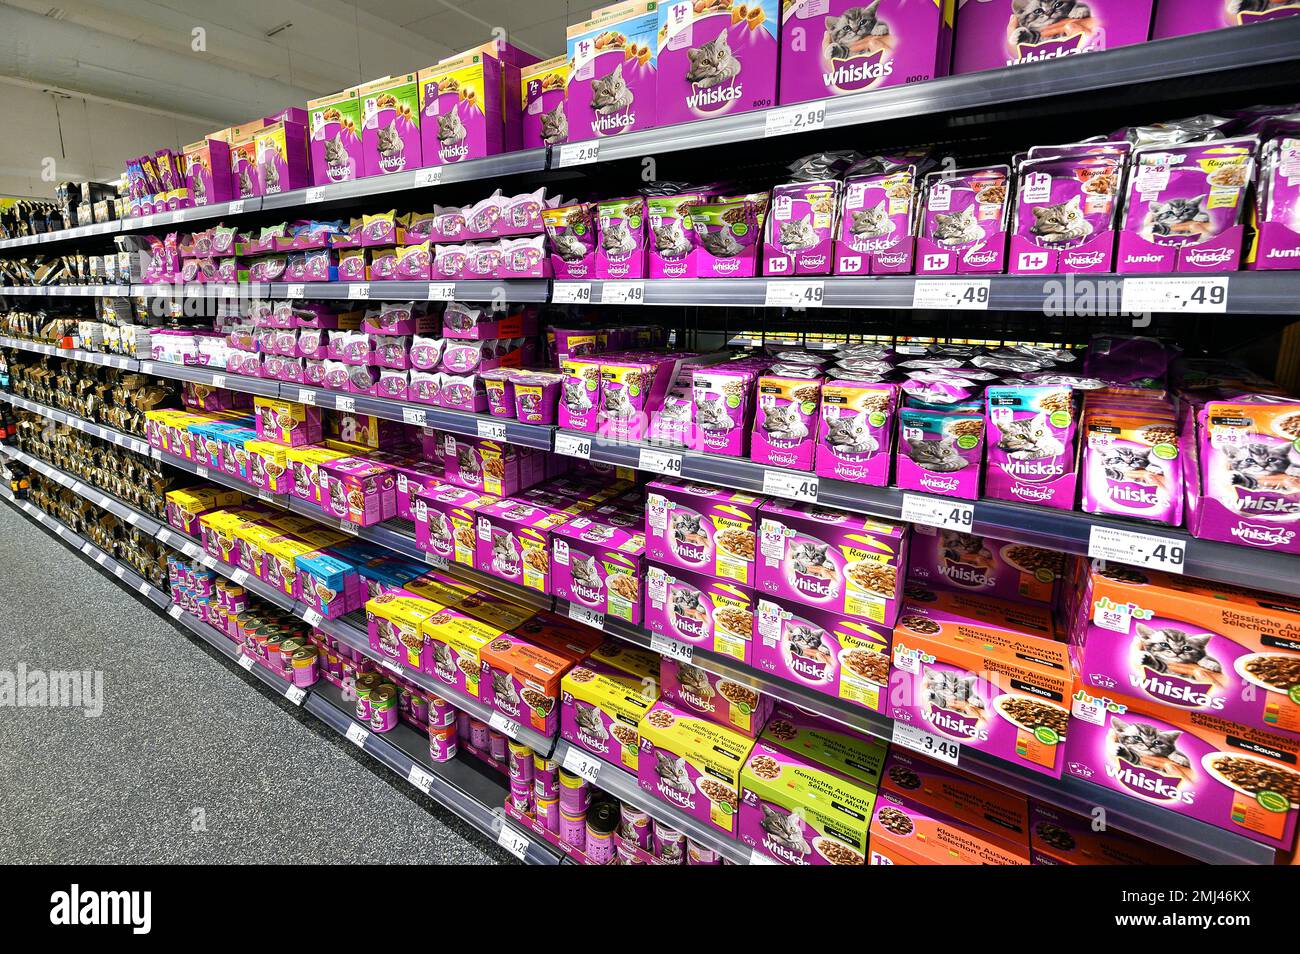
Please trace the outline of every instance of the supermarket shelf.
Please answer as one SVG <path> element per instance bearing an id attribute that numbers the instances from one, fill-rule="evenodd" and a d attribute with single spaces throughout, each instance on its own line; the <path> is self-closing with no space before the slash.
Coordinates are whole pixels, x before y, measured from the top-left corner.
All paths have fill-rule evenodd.
<path id="1" fill-rule="evenodd" d="M 79 480 L 37 458 L 8 445 L 0 445 L 0 453 L 25 465 L 130 524 L 137 527 L 150 536 L 157 536 L 163 525 L 154 517 L 133 507 L 129 504 L 103 492 L 92 485 Z"/>
<path id="2" fill-rule="evenodd" d="M 122 223 L 118 219 L 102 223 L 98 223 L 29 236 L 22 236 L 9 239 L 0 239 L 0 250 L 13 249 L 92 236 L 117 233 L 122 230 Z"/>
<path id="3" fill-rule="evenodd" d="M 314 300 L 414 300 L 501 301 L 520 303 L 541 303 L 549 300 L 550 282 L 544 279 L 501 279 L 491 280 L 441 282 L 419 281 L 321 282 L 293 284 L 274 283 L 268 296 L 272 298 L 302 298 Z"/>
<path id="4" fill-rule="evenodd" d="M 232 283 L 177 283 L 135 284 L 129 285 L 129 294 L 133 297 L 140 297 L 202 299 L 237 301 L 270 297 L 271 283 L 236 282 Z"/>
<path id="5" fill-rule="evenodd" d="M 149 448 L 148 453 L 154 460 L 194 475 L 202 479 L 218 483 L 231 489 L 238 490 L 267 504 L 283 509 L 288 509 L 289 499 L 288 494 L 274 494 L 256 489 L 246 482 L 230 475 L 161 451 L 155 448 Z"/>
<path id="6" fill-rule="evenodd" d="M 297 705 L 303 706 L 308 695 L 308 691 L 294 685 L 288 680 L 249 657 L 245 659 L 241 648 L 223 633 L 183 609 L 179 604 L 173 603 L 168 610 L 168 615 L 180 625 L 214 648 L 272 690 Z"/>
<path id="7" fill-rule="evenodd" d="M 74 297 L 122 297 L 130 295 L 132 286 L 126 285 L 51 285 L 47 286 L 12 286 L 0 287 L 0 294 L 11 296 Z"/>
<path id="8" fill-rule="evenodd" d="M 0 335 L 0 346 L 51 356 L 112 367 L 129 371 L 139 370 L 139 362 L 135 359 L 120 355 L 70 348 L 63 348 L 48 344 Z"/>
<path id="9" fill-rule="evenodd" d="M 204 367 L 156 361 L 140 360 L 137 368 L 144 374 L 177 380 L 205 384 L 215 388 L 223 388 L 262 396 L 279 397 L 281 392 L 281 381 L 216 372 Z"/>
<path id="10" fill-rule="evenodd" d="M 150 448 L 146 441 L 128 434 L 87 421 L 77 416 L 66 413 L 6 392 L 0 392 L 0 399 L 20 409 L 43 416 L 58 423 L 67 425 L 91 435 L 108 441 L 138 453 L 147 454 Z"/>

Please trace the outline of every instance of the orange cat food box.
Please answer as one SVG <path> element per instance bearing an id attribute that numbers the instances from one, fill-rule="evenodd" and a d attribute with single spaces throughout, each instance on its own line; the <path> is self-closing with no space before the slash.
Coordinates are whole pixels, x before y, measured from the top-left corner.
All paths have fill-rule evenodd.
<path id="1" fill-rule="evenodd" d="M 1030 806 L 1031 830 L 1031 860 L 1034 865 L 1182 865 L 1197 864 L 1194 860 L 1164 847 L 1130 835 L 1110 827 L 1097 831 L 1094 818 L 1033 801 Z"/>
<path id="2" fill-rule="evenodd" d="M 1022 840 L 1010 840 L 952 818 L 936 809 L 918 804 L 894 791 L 883 790 L 878 793 L 869 831 L 869 865 L 1028 865 L 1030 861 L 1028 845 Z"/>
<path id="3" fill-rule="evenodd" d="M 1158 571 L 1097 563 L 1092 566 L 1071 635 L 1081 681 L 1096 694 L 1120 693 L 1185 711 L 1209 713 L 1265 730 L 1300 737 L 1300 600 L 1217 583 L 1211 588 L 1196 581 Z"/>
<path id="4" fill-rule="evenodd" d="M 934 809 L 963 824 L 991 832 L 1018 844 L 1029 842 L 1029 804 L 1026 796 L 915 753 L 896 746 L 890 750 L 880 781 L 880 788 L 893 792 L 919 806 Z"/>
<path id="5" fill-rule="evenodd" d="M 558 707 L 561 679 L 579 657 L 565 655 L 511 633 L 505 633 L 492 640 L 480 650 L 481 671 L 479 685 L 480 699 L 508 718 L 530 727 L 547 736 L 554 736 L 559 726 L 559 711 Z"/>

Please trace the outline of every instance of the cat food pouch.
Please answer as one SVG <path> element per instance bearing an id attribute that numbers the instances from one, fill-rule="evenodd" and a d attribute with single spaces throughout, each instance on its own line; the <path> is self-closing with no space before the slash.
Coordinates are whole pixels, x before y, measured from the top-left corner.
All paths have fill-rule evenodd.
<path id="1" fill-rule="evenodd" d="M 621 441 L 640 441 L 645 437 L 649 424 L 649 409 L 658 406 L 676 374 L 678 364 L 675 360 L 625 358 L 601 361 L 600 409 L 597 416 L 598 431 L 607 437 Z"/>
<path id="2" fill-rule="evenodd" d="M 1225 0 L 1221 3 L 1215 0 L 1156 0 L 1151 39 L 1158 39 L 1223 28 L 1279 19 L 1300 12 L 1300 4 L 1290 0 Z"/>
<path id="3" fill-rule="evenodd" d="M 753 461 L 811 473 L 819 424 L 820 382 L 807 377 L 764 375 L 758 378 L 755 417 L 750 456 Z"/>
<path id="4" fill-rule="evenodd" d="M 1292 134 L 1277 137 L 1268 141 L 1263 147 L 1258 199 L 1259 207 L 1256 247 L 1248 267 L 1256 269 L 1292 269 L 1300 266 L 1300 136 Z M 1293 9 L 1300 13 L 1300 2 Z"/>
<path id="5" fill-rule="evenodd" d="M 758 272 L 758 254 L 770 197 L 765 193 L 734 197 L 711 197 L 694 205 L 691 212 L 691 223 L 699 245 L 695 253 L 697 277 L 754 277 Z"/>
<path id="6" fill-rule="evenodd" d="M 1123 232 L 1119 240 L 1117 272 L 1236 271 L 1240 265 L 1250 185 L 1253 181 L 1258 140 L 1252 136 L 1183 145 L 1140 148 L 1134 152 L 1128 186 Z"/>
<path id="7" fill-rule="evenodd" d="M 669 125 L 775 106 L 778 65 L 779 0 L 758 0 L 746 4 L 716 3 L 695 3 L 690 0 L 668 0 L 657 5 L 657 85 L 658 125 Z"/>
<path id="8" fill-rule="evenodd" d="M 835 379 L 824 382 L 821 388 L 821 403 L 815 459 L 817 475 L 875 486 L 886 486 L 889 480 L 894 436 L 894 419 L 897 393 L 895 385 Z"/>
<path id="9" fill-rule="evenodd" d="M 362 142 L 361 102 L 354 88 L 337 94 L 309 101 L 307 105 L 310 121 L 310 140 L 309 144 L 312 184 L 318 186 L 360 178 L 364 173 Z"/>
<path id="10" fill-rule="evenodd" d="M 638 625 L 641 621 L 641 578 L 644 573 L 644 538 L 639 527 L 633 532 L 596 519 L 576 517 L 551 532 L 552 560 L 551 594 L 575 604 L 595 610 L 604 615 Z"/>
<path id="11" fill-rule="evenodd" d="M 917 272 L 923 274 L 948 274 L 989 271 L 1002 272 L 1005 265 L 1007 212 L 1009 207 L 1010 167 L 995 166 L 982 169 L 958 170 L 954 173 L 931 173 L 925 177 L 925 193 L 917 241 Z"/>
<path id="12" fill-rule="evenodd" d="M 569 27 L 567 31 L 567 56 L 569 67 L 566 107 L 570 143 L 610 137 L 625 132 L 650 128 L 657 125 L 656 100 L 656 35 L 658 16 L 656 0 L 626 0 L 593 12 L 592 19 Z"/>
<path id="13" fill-rule="evenodd" d="M 912 529 L 909 551 L 908 579 L 931 589 L 944 589 L 1026 602 L 1054 605 L 1065 566 L 1065 555 L 1059 552 L 1017 543 L 1011 543 L 969 533 L 915 524 Z"/>
<path id="14" fill-rule="evenodd" d="M 982 411 L 905 408 L 899 409 L 895 486 L 901 489 L 911 489 L 970 499 L 978 498 L 984 442 L 985 415 Z"/>
<path id="15" fill-rule="evenodd" d="M 497 154 L 502 150 L 503 116 L 501 100 L 501 64 L 494 58 L 476 50 L 442 60 L 433 66 L 420 70 L 418 75 L 421 151 L 425 166 L 448 164 Z"/>
<path id="16" fill-rule="evenodd" d="M 646 277 L 646 204 L 642 197 L 600 200 L 596 205 L 600 239 L 596 252 L 595 276 L 604 279 L 634 279 Z"/>
<path id="17" fill-rule="evenodd" d="M 832 260 L 832 245 L 835 233 L 841 186 L 837 180 L 824 180 L 813 182 L 799 182 L 776 186 L 773 190 L 767 221 L 763 252 L 763 270 L 765 275 L 830 275 Z"/>
<path id="18" fill-rule="evenodd" d="M 1094 155 L 1065 158 L 1030 159 L 1017 166 L 1017 195 L 1009 252 L 1011 273 L 1034 273 L 1076 271 L 1109 271 L 1113 270 L 1114 229 L 1126 160 L 1122 155 Z"/>
<path id="19" fill-rule="evenodd" d="M 748 456 L 751 420 L 754 412 L 752 388 L 759 369 L 732 365 L 716 367 L 699 367 L 691 369 L 691 389 L 695 430 L 693 442 L 687 443 L 692 449 L 735 456 Z"/>
<path id="20" fill-rule="evenodd" d="M 527 149 L 562 144 L 568 141 L 569 127 L 566 112 L 566 90 L 568 70 L 568 59 L 564 54 L 521 68 L 522 124 L 522 148 Z"/>
<path id="21" fill-rule="evenodd" d="M 1085 2 L 1063 3 L 1050 0 L 958 0 L 957 19 L 958 25 L 953 45 L 952 74 L 959 74 L 1036 62 L 1084 53 L 1095 52 L 1146 41 L 1150 34 L 1153 0 L 1089 0 Z"/>
<path id="22" fill-rule="evenodd" d="M 683 569 L 752 587 L 755 578 L 754 565 L 757 518 L 761 497 L 698 483 L 666 480 L 648 483 L 645 505 L 645 532 L 647 558 L 667 566 Z"/>
<path id="23" fill-rule="evenodd" d="M 1074 507 L 1077 482 L 1075 436 L 1077 414 L 1071 389 L 1067 387 L 993 386 L 985 391 L 987 423 L 984 493 L 986 497 L 1070 510 Z"/>
<path id="24" fill-rule="evenodd" d="M 875 0 L 867 4 L 857 0 L 787 0 L 782 4 L 780 103 L 789 104 L 928 80 L 947 75 L 953 38 L 954 0 Z"/>
<path id="25" fill-rule="evenodd" d="M 561 428 L 596 433 L 600 404 L 601 362 L 594 358 L 571 358 L 561 362 L 560 369 L 563 379 L 561 383 L 558 405 L 558 424 Z"/>
<path id="26" fill-rule="evenodd" d="M 554 276 L 558 279 L 593 278 L 596 274 L 597 216 L 595 204 L 579 203 L 542 210 Z"/>
<path id="27" fill-rule="evenodd" d="M 695 204 L 704 201 L 708 196 L 703 192 L 686 192 L 646 198 L 650 232 L 648 238 L 648 278 L 694 278 L 697 273 L 696 250 L 699 245 L 691 214 Z"/>
<path id="28" fill-rule="evenodd" d="M 417 73 L 408 73 L 402 75 L 372 82 L 356 88 L 362 112 L 362 141 L 363 171 L 366 176 L 385 175 L 423 166 L 421 145 L 419 87 Z"/>
<path id="29" fill-rule="evenodd" d="M 1183 463 L 1180 452 L 1181 439 L 1172 407 L 1157 403 L 1146 413 L 1138 406 L 1112 408 L 1094 407 L 1090 401 L 1084 416 L 1083 481 L 1081 509 L 1087 513 L 1113 514 L 1150 520 L 1174 526 L 1181 526 L 1183 513 Z"/>
<path id="30" fill-rule="evenodd" d="M 850 177 L 845 181 L 842 206 L 835 241 L 834 272 L 841 275 L 894 274 L 912 272 L 913 265 L 915 228 L 917 207 L 917 166 L 909 165 L 888 173 Z"/>

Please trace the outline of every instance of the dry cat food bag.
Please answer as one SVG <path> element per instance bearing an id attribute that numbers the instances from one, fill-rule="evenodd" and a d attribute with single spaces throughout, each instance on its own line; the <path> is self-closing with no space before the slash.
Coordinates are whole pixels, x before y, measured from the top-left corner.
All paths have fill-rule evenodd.
<path id="1" fill-rule="evenodd" d="M 916 245 L 917 272 L 921 274 L 947 274 L 1004 271 L 1006 262 L 1006 232 L 1012 171 L 1007 165 L 932 174 L 925 176 L 925 195 Z"/>
<path id="2" fill-rule="evenodd" d="M 985 465 L 984 494 L 989 498 L 1034 504 L 1068 510 L 1073 510 L 1077 490 L 1076 409 L 1072 389 L 1067 386 L 994 386 L 985 391 L 987 418 L 987 456 Z"/>
<path id="3" fill-rule="evenodd" d="M 1146 41 L 1150 34 L 1153 0 L 1087 0 L 1083 2 L 1061 2 L 1057 0 L 959 0 L 957 16 L 959 24 L 953 48 L 953 73 L 958 74 L 1036 62 L 1084 53 L 1095 52 Z"/>
<path id="4" fill-rule="evenodd" d="M 567 35 L 568 75 L 566 108 L 569 142 L 606 138 L 657 125 L 656 82 L 658 12 L 655 0 L 627 0 L 593 12 L 592 19 L 568 27 Z"/>
<path id="5" fill-rule="evenodd" d="M 908 579 L 921 584 L 928 589 L 937 588 L 1049 605 L 1054 605 L 1065 563 L 1064 553 L 953 530 L 913 524 L 909 547 Z"/>

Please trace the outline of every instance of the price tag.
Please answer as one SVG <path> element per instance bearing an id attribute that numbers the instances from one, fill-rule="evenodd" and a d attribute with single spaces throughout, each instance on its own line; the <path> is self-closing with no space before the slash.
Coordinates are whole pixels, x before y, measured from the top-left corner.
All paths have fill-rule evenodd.
<path id="1" fill-rule="evenodd" d="M 124 567 L 120 565 L 116 565 L 113 570 L 115 576 L 120 579 L 124 578 L 126 571 Z"/>
<path id="2" fill-rule="evenodd" d="M 150 456 L 156 461 L 161 461 L 162 457 L 161 451 L 156 448 L 151 448 L 150 452 Z"/>
<path id="3" fill-rule="evenodd" d="M 349 285 L 348 294 L 349 300 L 369 300 L 370 296 L 370 285 L 367 283 L 354 283 Z"/>
<path id="4" fill-rule="evenodd" d="M 1229 276 L 1225 275 L 1218 276 L 1125 278 L 1123 282 L 1121 308 L 1124 313 L 1135 314 L 1156 312 L 1187 313 L 1225 313 L 1228 299 Z"/>
<path id="5" fill-rule="evenodd" d="M 1139 566 L 1155 568 L 1179 574 L 1184 572 L 1186 543 L 1180 539 L 1104 526 L 1094 525 L 1090 529 L 1088 556 L 1094 559 L 1109 560 Z"/>
<path id="6" fill-rule="evenodd" d="M 606 304 L 622 304 L 639 305 L 644 304 L 644 283 L 639 281 L 604 281 L 601 290 L 601 303 Z"/>
<path id="7" fill-rule="evenodd" d="M 339 523 L 339 530 L 350 535 L 357 536 L 360 534 L 360 528 L 357 524 L 345 519 L 341 519 Z"/>
<path id="8" fill-rule="evenodd" d="M 973 524 L 974 507 L 972 503 L 958 500 L 904 493 L 901 515 L 903 521 L 946 529 L 970 530 Z"/>
<path id="9" fill-rule="evenodd" d="M 563 167 L 594 163 L 599 160 L 599 140 L 579 143 L 567 143 L 560 146 L 557 167 Z"/>
<path id="10" fill-rule="evenodd" d="M 591 457 L 592 443 L 590 436 L 561 432 L 557 432 L 555 439 L 555 452 L 562 455 L 587 459 Z"/>
<path id="11" fill-rule="evenodd" d="M 426 426 L 427 422 L 426 411 L 421 408 L 403 407 L 402 414 L 404 423 L 413 425 Z"/>
<path id="12" fill-rule="evenodd" d="M 251 671 L 256 662 L 251 656 L 241 653 L 238 660 L 240 667 L 247 671 Z"/>
<path id="13" fill-rule="evenodd" d="M 147 214 L 149 215 L 142 216 L 140 220 L 140 226 L 144 228 L 150 228 L 154 227 L 157 221 L 157 214 Z"/>
<path id="14" fill-rule="evenodd" d="M 298 389 L 298 403 L 314 406 L 316 403 L 316 391 L 312 389 Z"/>
<path id="15" fill-rule="evenodd" d="M 562 763 L 565 770 L 569 772 L 580 776 L 590 783 L 596 783 L 601 769 L 601 763 L 599 759 L 570 745 L 566 750 Z"/>
<path id="16" fill-rule="evenodd" d="M 597 610 L 581 606 L 575 603 L 570 603 L 568 615 L 571 620 L 596 629 L 604 630 L 605 615 Z"/>
<path id="17" fill-rule="evenodd" d="M 429 795 L 433 779 L 433 775 L 418 764 L 413 764 L 408 774 L 407 778 L 408 782 L 424 793 Z"/>
<path id="18" fill-rule="evenodd" d="M 769 137 L 824 129 L 826 108 L 824 104 L 808 104 L 768 110 L 765 116 L 764 136 Z"/>
<path id="19" fill-rule="evenodd" d="M 203 479 L 207 479 L 209 476 L 209 472 L 207 468 L 202 466 L 196 466 L 195 471 L 196 475 Z"/>
<path id="20" fill-rule="evenodd" d="M 659 654 L 689 664 L 693 658 L 693 647 L 656 634 L 651 636 L 651 650 Z"/>
<path id="21" fill-rule="evenodd" d="M 764 854 L 756 847 L 751 853 L 748 864 L 752 865 L 779 865 L 780 863 L 769 856 Z"/>
<path id="22" fill-rule="evenodd" d="M 342 412 L 354 412 L 356 406 L 354 398 L 340 395 L 336 395 L 334 399 L 335 409 Z"/>
<path id="23" fill-rule="evenodd" d="M 212 387 L 219 389 L 224 389 L 226 386 L 226 376 L 214 374 L 212 378 Z"/>
<path id="24" fill-rule="evenodd" d="M 430 283 L 427 290 L 427 300 L 433 301 L 436 300 L 449 301 L 455 298 L 455 283 Z"/>
<path id="25" fill-rule="evenodd" d="M 763 494 L 778 496 L 790 499 L 818 502 L 819 482 L 818 478 L 803 474 L 781 471 L 769 470 L 764 472 L 763 487 Z"/>
<path id="26" fill-rule="evenodd" d="M 673 477 L 680 477 L 682 472 L 682 455 L 647 447 L 639 450 L 638 469 L 650 471 Z"/>
<path id="27" fill-rule="evenodd" d="M 892 735 L 893 743 L 950 764 L 954 766 L 958 765 L 961 745 L 955 741 L 943 739 L 920 728 L 901 722 L 895 722 Z"/>
<path id="28" fill-rule="evenodd" d="M 257 493 L 258 499 L 264 502 L 269 503 L 275 506 L 284 506 L 277 495 L 271 493 L 260 489 Z"/>
<path id="29" fill-rule="evenodd" d="M 822 307 L 824 294 L 824 281 L 776 280 L 769 280 L 766 286 L 765 305 L 771 307 Z"/>
<path id="30" fill-rule="evenodd" d="M 477 432 L 479 437 L 482 438 L 500 442 L 506 440 L 506 425 L 500 421 L 479 419 L 477 422 Z"/>
<path id="31" fill-rule="evenodd" d="M 168 613 L 174 620 L 179 620 L 185 610 L 179 605 L 174 604 L 169 608 Z"/>
<path id="32" fill-rule="evenodd" d="M 520 730 L 519 723 L 508 718 L 499 712 L 493 712 L 489 719 L 489 726 L 493 729 L 512 738 L 516 738 Z"/>
<path id="33" fill-rule="evenodd" d="M 232 572 L 231 577 L 230 577 L 235 584 L 241 586 L 247 583 L 249 576 L 247 572 L 241 569 L 237 569 Z"/>
<path id="34" fill-rule="evenodd" d="M 521 861 L 526 859 L 527 849 L 530 843 L 528 838 L 511 826 L 503 822 L 497 840 L 499 845 Z"/>
<path id="35" fill-rule="evenodd" d="M 326 190 L 323 188 L 314 188 L 306 191 L 304 199 L 305 203 L 318 203 L 324 201 L 326 197 Z"/>
<path id="36" fill-rule="evenodd" d="M 426 563 L 438 569 L 444 570 L 448 568 L 448 560 L 441 555 L 430 552 L 426 552 L 424 558 Z"/>
<path id="37" fill-rule="evenodd" d="M 303 298 L 305 294 L 305 285 L 300 283 L 295 284 L 290 284 L 286 286 L 285 297 L 291 299 Z"/>
<path id="38" fill-rule="evenodd" d="M 552 303 L 567 303 L 590 304 L 592 300 L 591 283 L 573 282 L 557 282 L 553 284 Z"/>
<path id="39" fill-rule="evenodd" d="M 286 689 L 284 694 L 287 699 L 294 704 L 301 706 L 307 694 L 305 688 L 295 685 L 289 685 Z"/>
<path id="40" fill-rule="evenodd" d="M 309 626 L 318 627 L 323 621 L 323 617 L 320 613 L 313 609 L 307 609 L 303 614 L 302 618 Z"/>
<path id="41" fill-rule="evenodd" d="M 913 308 L 983 310 L 988 310 L 990 291 L 990 279 L 974 279 L 952 278 L 948 279 L 917 279 L 914 285 Z"/>
<path id="42" fill-rule="evenodd" d="M 354 722 L 350 723 L 345 733 L 346 737 L 358 747 L 363 748 L 365 740 L 370 736 L 369 730 Z"/>
<path id="43" fill-rule="evenodd" d="M 413 187 L 418 188 L 440 185 L 442 181 L 442 167 L 430 167 L 426 168 L 417 169 L 414 174 L 414 180 Z"/>
<path id="44" fill-rule="evenodd" d="M 245 203 L 244 200 L 235 200 L 228 203 L 228 214 L 241 214 L 244 210 Z"/>
<path id="45" fill-rule="evenodd" d="M 146 581 L 141 583 L 137 589 L 141 596 L 148 596 L 150 592 L 151 588 L 150 584 Z"/>

